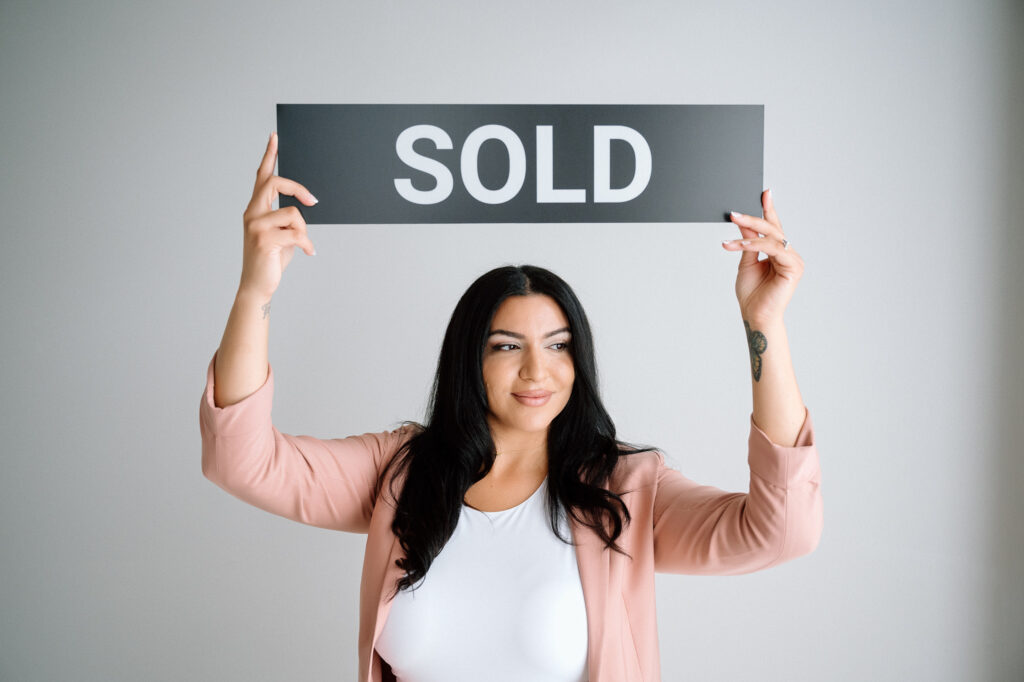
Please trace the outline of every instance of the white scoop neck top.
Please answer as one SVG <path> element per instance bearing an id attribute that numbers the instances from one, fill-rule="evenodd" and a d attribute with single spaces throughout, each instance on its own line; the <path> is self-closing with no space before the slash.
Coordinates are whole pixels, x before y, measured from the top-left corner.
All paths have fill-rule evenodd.
<path id="1" fill-rule="evenodd" d="M 586 612 L 574 546 L 563 542 L 552 533 L 546 505 L 548 477 L 544 478 L 537 490 L 518 506 L 498 511 L 481 511 L 463 504 L 456 530 L 413 591 L 401 590 L 394 599 L 375 649 L 390 666 L 400 682 L 452 682 L 481 679 L 483 669 L 489 681 L 586 682 L 588 641 Z M 563 537 L 572 540 L 564 509 L 559 505 L 559 524 Z"/>

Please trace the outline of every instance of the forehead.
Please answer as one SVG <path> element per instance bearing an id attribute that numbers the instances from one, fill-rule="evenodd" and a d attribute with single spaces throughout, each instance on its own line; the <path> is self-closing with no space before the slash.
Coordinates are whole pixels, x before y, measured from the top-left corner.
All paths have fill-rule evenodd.
<path id="1" fill-rule="evenodd" d="M 506 298 L 499 306 L 492 321 L 491 329 L 499 328 L 511 331 L 531 331 L 543 334 L 569 325 L 568 320 L 561 308 L 552 297 L 542 294 L 531 294 L 527 295 L 516 295 Z"/>

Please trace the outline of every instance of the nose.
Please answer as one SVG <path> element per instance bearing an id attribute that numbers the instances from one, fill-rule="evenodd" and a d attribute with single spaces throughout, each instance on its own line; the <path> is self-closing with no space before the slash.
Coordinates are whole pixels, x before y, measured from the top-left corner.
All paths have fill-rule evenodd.
<path id="1" fill-rule="evenodd" d="M 526 381 L 540 381 L 546 378 L 547 374 L 547 369 L 541 351 L 535 348 L 527 351 L 521 356 L 523 359 L 519 374 L 520 378 Z"/>

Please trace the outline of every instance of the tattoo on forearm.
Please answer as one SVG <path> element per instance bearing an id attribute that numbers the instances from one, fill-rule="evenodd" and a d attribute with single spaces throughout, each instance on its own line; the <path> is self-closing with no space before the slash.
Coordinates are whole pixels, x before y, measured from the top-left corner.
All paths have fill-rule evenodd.
<path id="1" fill-rule="evenodd" d="M 761 355 L 766 351 L 767 345 L 767 341 L 765 336 L 762 332 L 752 330 L 748 322 L 744 320 L 747 338 L 752 371 L 754 380 L 758 382 L 761 376 L 762 364 L 762 360 Z"/>
<path id="2" fill-rule="evenodd" d="M 266 319 L 269 316 L 271 304 L 269 301 L 260 308 L 263 313 L 262 319 Z"/>

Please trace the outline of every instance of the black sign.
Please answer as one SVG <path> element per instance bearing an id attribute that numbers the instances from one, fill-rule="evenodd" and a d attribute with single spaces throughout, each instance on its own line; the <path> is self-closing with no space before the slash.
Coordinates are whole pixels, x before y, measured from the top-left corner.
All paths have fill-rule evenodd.
<path id="1" fill-rule="evenodd" d="M 727 222 L 730 209 L 760 216 L 763 166 L 763 105 L 643 105 L 277 104 L 277 127 L 279 138 L 278 173 L 307 187 L 320 201 L 310 208 L 282 194 L 280 206 L 297 205 L 308 224 L 614 222 Z"/>

